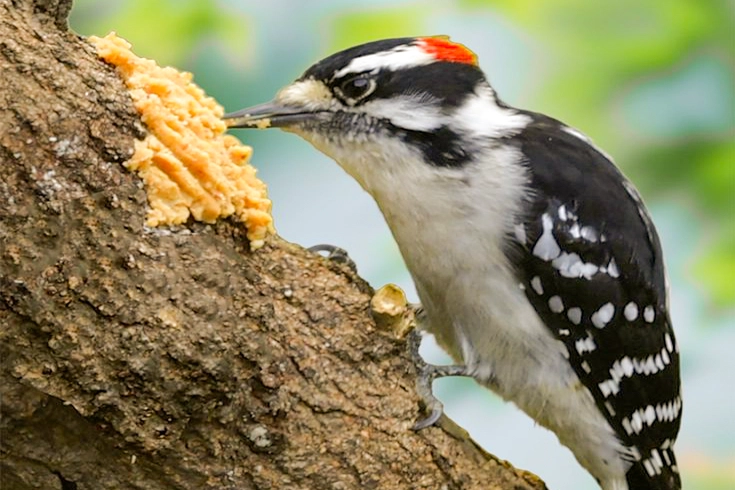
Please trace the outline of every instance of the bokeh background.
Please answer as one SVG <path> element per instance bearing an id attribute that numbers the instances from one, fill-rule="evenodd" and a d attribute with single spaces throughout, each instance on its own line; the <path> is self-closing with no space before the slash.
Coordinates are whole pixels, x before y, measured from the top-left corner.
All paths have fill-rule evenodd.
<path id="1" fill-rule="evenodd" d="M 445 34 L 473 49 L 497 91 L 509 104 L 550 114 L 587 133 L 613 156 L 642 192 L 661 234 L 671 281 L 672 316 L 681 347 L 685 402 L 683 426 L 676 446 L 685 489 L 735 489 L 735 89 L 735 3 L 729 0 L 619 0 L 614 2 L 581 0 L 437 0 L 433 1 L 377 0 L 358 2 L 347 0 L 76 0 L 70 24 L 78 33 L 102 35 L 113 29 L 133 43 L 136 53 L 194 73 L 196 82 L 230 111 L 270 99 L 277 89 L 291 81 L 315 61 L 344 47 L 385 37 Z M 376 286 L 389 282 L 400 284 L 414 300 L 414 289 L 389 232 L 371 199 L 338 166 L 295 136 L 277 131 L 238 132 L 238 136 L 256 149 L 253 160 L 270 189 L 278 232 L 286 239 L 306 246 L 326 242 L 347 248 L 363 276 Z M 541 476 L 552 489 L 597 489 L 596 485 L 552 434 L 535 426 L 525 415 L 467 379 L 438 380 L 435 387 L 449 414 L 489 451 Z M 422 351 L 433 362 L 448 361 L 429 340 Z"/>

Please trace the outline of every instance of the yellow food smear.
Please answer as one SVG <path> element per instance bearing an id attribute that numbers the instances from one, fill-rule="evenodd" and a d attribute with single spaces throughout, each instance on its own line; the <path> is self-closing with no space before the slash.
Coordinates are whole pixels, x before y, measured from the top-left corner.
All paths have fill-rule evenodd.
<path id="1" fill-rule="evenodd" d="M 269 118 L 258 120 L 255 125 L 258 129 L 266 129 L 270 127 L 271 125 L 271 119 Z"/>
<path id="2" fill-rule="evenodd" d="M 274 232 L 271 214 L 271 202 L 268 198 L 266 185 L 256 177 L 256 169 L 247 163 L 253 150 L 242 144 L 233 136 L 225 134 L 226 126 L 222 120 L 223 108 L 192 81 L 192 74 L 169 67 L 160 67 L 152 60 L 138 57 L 131 50 L 131 45 L 113 32 L 102 38 L 93 36 L 88 39 L 95 46 L 100 57 L 117 68 L 130 92 L 135 106 L 149 132 L 145 139 L 136 141 L 134 155 L 124 164 L 129 170 L 136 171 L 145 183 L 150 207 L 146 223 L 149 227 L 183 223 L 190 217 L 210 224 L 218 218 L 233 215 L 245 224 L 252 249 L 261 248 L 266 237 Z"/>

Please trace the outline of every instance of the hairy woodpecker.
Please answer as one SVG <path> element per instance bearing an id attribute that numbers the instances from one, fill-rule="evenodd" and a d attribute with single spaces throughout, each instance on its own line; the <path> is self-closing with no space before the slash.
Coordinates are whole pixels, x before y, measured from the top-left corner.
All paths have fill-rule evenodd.
<path id="1" fill-rule="evenodd" d="M 435 371 L 441 375 L 470 375 L 556 434 L 605 490 L 680 489 L 680 479 L 672 446 L 679 430 L 682 407 L 678 349 L 668 311 L 668 288 L 658 235 L 638 192 L 605 154 L 580 132 L 545 115 L 509 107 L 497 97 L 470 50 L 441 36 L 379 40 L 338 52 L 313 65 L 298 80 L 279 91 L 273 101 L 226 115 L 229 127 L 276 127 L 298 134 L 333 159 L 376 200 L 396 240 L 415 284 L 425 313 L 422 324 L 462 367 Z"/>

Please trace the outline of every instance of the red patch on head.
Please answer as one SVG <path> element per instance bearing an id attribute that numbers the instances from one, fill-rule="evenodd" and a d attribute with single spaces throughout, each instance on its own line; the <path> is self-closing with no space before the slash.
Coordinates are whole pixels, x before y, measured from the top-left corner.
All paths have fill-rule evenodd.
<path id="1" fill-rule="evenodd" d="M 477 57 L 474 53 L 463 45 L 458 43 L 451 42 L 448 37 L 440 36 L 434 37 L 425 37 L 419 39 L 419 45 L 428 53 L 434 56 L 437 60 L 451 62 L 471 64 L 476 66 L 478 64 Z"/>

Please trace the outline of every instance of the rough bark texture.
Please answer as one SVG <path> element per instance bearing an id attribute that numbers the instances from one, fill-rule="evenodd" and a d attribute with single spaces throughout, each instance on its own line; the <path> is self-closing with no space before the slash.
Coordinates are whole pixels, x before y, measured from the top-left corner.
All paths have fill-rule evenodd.
<path id="1" fill-rule="evenodd" d="M 540 480 L 486 454 L 448 421 L 415 434 L 409 427 L 420 414 L 414 388 L 414 369 L 405 353 L 405 342 L 377 329 L 369 313 L 370 287 L 348 269 L 275 238 L 255 254 L 250 252 L 241 225 L 226 221 L 210 226 L 193 223 L 175 230 L 149 230 L 143 226 L 146 198 L 138 178 L 120 165 L 132 154 L 133 140 L 144 132 L 125 89 L 113 69 L 98 60 L 91 46 L 65 28 L 70 0 L 0 0 L 0 344 L 2 403 L 0 450 L 0 484 L 3 489 L 283 489 L 439 489 L 544 489 Z"/>

